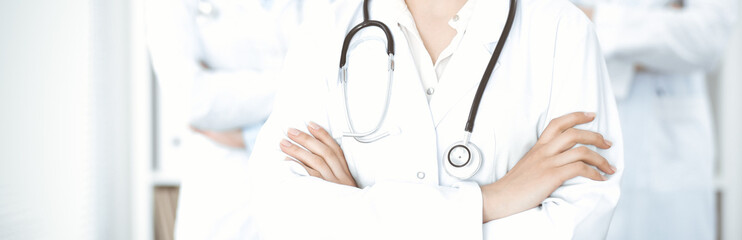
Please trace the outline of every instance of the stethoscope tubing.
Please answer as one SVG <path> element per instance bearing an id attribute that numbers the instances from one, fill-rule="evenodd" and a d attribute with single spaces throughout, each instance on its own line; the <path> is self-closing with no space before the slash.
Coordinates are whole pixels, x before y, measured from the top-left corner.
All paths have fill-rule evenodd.
<path id="1" fill-rule="evenodd" d="M 343 45 L 341 52 L 341 57 L 339 67 L 342 68 L 346 66 L 347 60 L 347 55 L 350 44 L 355 34 L 361 30 L 367 27 L 378 27 L 383 31 L 386 36 L 387 42 L 387 54 L 394 55 L 395 53 L 395 47 L 392 34 L 389 28 L 383 23 L 379 21 L 373 20 L 364 20 L 363 22 L 357 25 L 350 30 L 344 40 Z M 365 13 L 368 10 L 364 10 Z"/>
<path id="2" fill-rule="evenodd" d="M 384 109 L 380 118 L 376 125 L 372 130 L 362 133 L 357 133 L 354 127 L 350 113 L 350 108 L 348 103 L 347 84 L 347 66 L 344 66 L 341 70 L 342 77 L 341 84 L 343 87 L 343 101 L 346 114 L 346 121 L 351 132 L 344 132 L 342 136 L 351 137 L 362 143 L 369 143 L 374 142 L 391 134 L 389 131 L 383 133 L 376 136 L 371 136 L 380 130 L 386 118 L 391 100 L 394 66 L 394 56 L 391 52 L 388 56 L 389 58 L 389 68 L 388 73 L 389 73 L 387 85 L 387 90 Z"/>
<path id="3" fill-rule="evenodd" d="M 387 25 L 379 21 L 369 19 L 368 5 L 370 1 L 364 0 L 363 7 L 363 13 L 364 21 L 355 26 L 349 31 L 344 40 L 341 52 L 341 56 L 339 65 L 340 69 L 340 84 L 343 85 L 343 102 L 346 114 L 346 122 L 350 131 L 342 134 L 346 137 L 352 137 L 356 140 L 362 143 L 368 143 L 373 142 L 390 135 L 392 133 L 388 131 L 374 136 L 381 128 L 387 115 L 391 99 L 391 93 L 393 86 L 394 58 L 395 52 L 395 46 L 392 34 Z M 347 89 L 347 56 L 351 41 L 356 34 L 361 30 L 368 27 L 377 27 L 384 32 L 387 42 L 386 48 L 389 62 L 388 67 L 389 75 L 387 85 L 387 92 L 384 109 L 382 115 L 374 128 L 369 131 L 361 133 L 356 132 L 354 126 L 349 109 Z"/>
<path id="4" fill-rule="evenodd" d="M 485 89 L 494 70 L 494 68 L 500 56 L 513 25 L 517 7 L 517 0 L 510 0 L 510 6 L 507 20 L 491 58 L 481 80 L 472 103 L 465 129 L 466 132 L 472 133 L 481 100 Z"/>

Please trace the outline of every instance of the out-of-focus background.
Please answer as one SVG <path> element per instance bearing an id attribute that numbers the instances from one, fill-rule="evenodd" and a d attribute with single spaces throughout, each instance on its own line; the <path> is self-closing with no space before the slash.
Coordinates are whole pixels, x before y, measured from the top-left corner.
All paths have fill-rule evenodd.
<path id="1" fill-rule="evenodd" d="M 3 0 L 0 6 L 0 239 L 172 239 L 180 186 L 189 163 L 206 161 L 204 156 L 227 156 L 229 152 L 190 130 L 183 112 L 186 107 L 182 96 L 161 87 L 156 80 L 147 46 L 144 0 L 69 0 L 65 1 L 37 0 L 13 1 Z M 708 85 L 713 104 L 717 137 L 717 151 L 715 184 L 717 193 L 718 239 L 742 239 L 742 124 L 742 24 L 737 24 L 720 66 L 709 77 Z"/>

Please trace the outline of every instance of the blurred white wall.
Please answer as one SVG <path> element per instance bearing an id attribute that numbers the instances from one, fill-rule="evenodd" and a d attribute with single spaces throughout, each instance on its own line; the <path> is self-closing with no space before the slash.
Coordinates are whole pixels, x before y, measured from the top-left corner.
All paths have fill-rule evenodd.
<path id="1" fill-rule="evenodd" d="M 131 67 L 130 18 L 129 1 L 85 0 L 26 0 L 22 1 L 0 1 L 0 97 L 0 239 L 132 239 L 131 208 L 131 124 L 130 92 Z"/>
<path id="2" fill-rule="evenodd" d="M 30 1 L 1 1 L 0 6 L 0 74 L 0 111 L 2 115 L 0 122 L 0 162 L 0 239 L 93 239 L 97 234 L 96 211 L 89 206 L 96 206 L 94 180 L 95 174 L 91 148 L 91 84 L 89 72 L 91 66 L 90 57 L 90 8 L 86 0 L 55 1 L 51 0 Z"/>
<path id="3" fill-rule="evenodd" d="M 740 9 L 738 13 L 738 22 L 725 58 L 716 88 L 714 96 L 717 121 L 719 160 L 719 187 L 722 191 L 721 206 L 722 229 L 721 234 L 722 239 L 742 239 L 742 190 L 742 154 L 742 25 L 739 20 L 739 13 L 742 13 L 742 3 L 738 3 Z"/>

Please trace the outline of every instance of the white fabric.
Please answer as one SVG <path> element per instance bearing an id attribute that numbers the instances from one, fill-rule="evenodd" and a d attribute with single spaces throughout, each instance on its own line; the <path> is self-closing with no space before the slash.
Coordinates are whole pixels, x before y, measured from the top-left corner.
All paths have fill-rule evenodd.
<path id="1" fill-rule="evenodd" d="M 166 94 L 175 96 L 180 103 L 170 106 L 184 106 L 177 114 L 190 119 L 190 124 L 201 129 L 212 130 L 226 130 L 261 124 L 267 117 L 272 107 L 275 91 L 278 84 L 275 80 L 277 72 L 281 68 L 289 40 L 293 32 L 298 28 L 301 9 L 300 1 L 283 0 L 270 4 L 263 4 L 264 1 L 218 0 L 159 0 L 145 1 L 146 7 L 147 38 L 153 65 L 161 90 Z M 208 69 L 203 68 L 201 63 L 208 65 Z"/>
<path id="2" fill-rule="evenodd" d="M 247 212 L 249 207 L 245 202 L 248 193 L 241 190 L 244 185 L 244 165 L 247 157 L 244 150 L 231 149 L 221 146 L 190 130 L 189 125 L 208 130 L 243 129 L 247 151 L 252 149 L 257 132 L 267 118 L 272 108 L 277 83 L 277 73 L 281 68 L 289 41 L 298 28 L 304 9 L 300 0 L 144 0 L 148 44 L 154 70 L 158 81 L 160 102 L 158 134 L 160 139 L 159 148 L 159 171 L 175 175 L 180 178 L 180 192 L 175 230 L 176 239 L 223 239 L 250 238 L 252 230 L 246 227 L 250 223 Z"/>
<path id="3" fill-rule="evenodd" d="M 618 104 L 626 142 L 626 162 L 627 170 L 622 183 L 622 197 L 619 202 L 608 239 L 715 239 L 715 207 L 713 182 L 714 150 L 713 121 L 704 76 L 706 71 L 713 68 L 718 61 L 728 39 L 735 18 L 736 2 L 732 0 L 685 0 L 682 10 L 670 9 L 671 0 L 584 0 L 579 3 L 595 7 L 594 18 L 602 48 L 607 58 L 609 73 L 620 96 Z M 636 72 L 636 65 L 641 65 L 646 71 Z"/>
<path id="4" fill-rule="evenodd" d="M 184 147 L 203 149 L 205 145 L 212 151 L 193 152 L 190 159 L 183 159 L 189 170 L 183 174 L 179 190 L 178 207 L 174 232 L 175 239 L 182 240 L 225 239 L 250 239 L 256 236 L 255 228 L 250 227 L 253 223 L 250 214 L 251 204 L 248 203 L 249 192 L 243 190 L 245 185 L 246 177 L 245 172 L 248 156 L 242 151 L 225 149 L 204 138 L 199 141 L 186 142 Z"/>
<path id="5" fill-rule="evenodd" d="M 402 0 L 372 1 L 371 17 L 389 25 L 395 39 L 397 51 L 391 105 L 383 129 L 400 129 L 397 133 L 373 143 L 363 144 L 349 138 L 339 139 L 347 158 L 350 170 L 361 189 L 338 185 L 309 176 L 297 163 L 287 161 L 278 146 L 289 126 L 304 130 L 306 122 L 313 121 L 328 129 L 336 136 L 348 129 L 340 104 L 337 63 L 345 33 L 361 20 L 361 1 L 343 1 L 315 18 L 289 52 L 282 79 L 294 80 L 279 92 L 275 109 L 261 131 L 249 164 L 249 188 L 259 239 L 597 239 L 605 235 L 615 205 L 619 197 L 619 183 L 623 169 L 622 139 L 619 121 L 604 62 L 591 24 L 575 7 L 566 1 L 521 0 L 511 36 L 485 93 L 471 140 L 483 151 L 483 168 L 469 181 L 460 181 L 449 176 L 443 169 L 440 157 L 450 144 L 461 139 L 472 98 L 499 36 L 507 15 L 508 1 L 478 1 L 462 41 L 442 75 L 439 87 L 428 104 L 408 43 L 397 22 L 406 8 Z M 611 150 L 596 150 L 618 168 L 618 172 L 603 183 L 579 177 L 568 181 L 537 207 L 512 216 L 482 224 L 482 203 L 479 185 L 491 183 L 502 177 L 534 144 L 551 119 L 576 111 L 597 112 L 596 121 L 579 127 L 601 133 L 615 144 Z M 376 122 L 378 100 L 383 98 L 384 82 L 373 76 L 385 75 L 384 46 L 360 44 L 350 50 L 349 93 L 353 119 L 361 130 Z"/>

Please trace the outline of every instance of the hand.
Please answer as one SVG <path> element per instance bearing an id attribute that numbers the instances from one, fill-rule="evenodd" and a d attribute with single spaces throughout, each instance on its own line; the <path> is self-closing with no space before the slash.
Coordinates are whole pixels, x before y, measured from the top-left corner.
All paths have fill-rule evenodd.
<path id="1" fill-rule="evenodd" d="M 307 171 L 312 176 L 334 183 L 357 187 L 356 183 L 350 172 L 342 150 L 328 132 L 315 123 L 309 122 L 308 129 L 312 135 L 305 133 L 293 128 L 288 129 L 288 137 L 295 142 L 308 150 L 292 144 L 289 140 L 283 139 L 280 147 L 282 151 L 290 156 L 287 160 L 292 160 L 301 164 Z"/>
<path id="2" fill-rule="evenodd" d="M 192 130 L 205 136 L 211 140 L 222 145 L 234 148 L 243 149 L 245 148 L 244 138 L 241 129 L 225 131 L 214 131 L 202 130 L 191 126 Z"/>
<path id="3" fill-rule="evenodd" d="M 646 67 L 645 67 L 642 65 L 637 64 L 636 66 L 635 64 L 635 71 L 638 72 L 645 72 L 647 71 Z"/>
<path id="4" fill-rule="evenodd" d="M 591 7 L 579 7 L 579 9 L 583 11 L 586 16 L 590 19 L 593 20 L 594 13 L 594 9 Z"/>
<path id="5" fill-rule="evenodd" d="M 593 145 L 602 149 L 608 149 L 613 144 L 598 133 L 576 129 L 575 126 L 593 121 L 595 117 L 595 113 L 586 113 L 578 112 L 565 115 L 551 121 L 535 145 L 507 174 L 497 181 L 491 184 L 482 186 L 484 222 L 501 218 L 515 214 L 537 206 L 567 180 L 580 175 L 600 182 L 607 179 L 590 166 L 594 166 L 608 174 L 614 174 L 616 170 L 607 160 L 597 153 L 584 146 L 573 148 L 576 144 Z"/>

